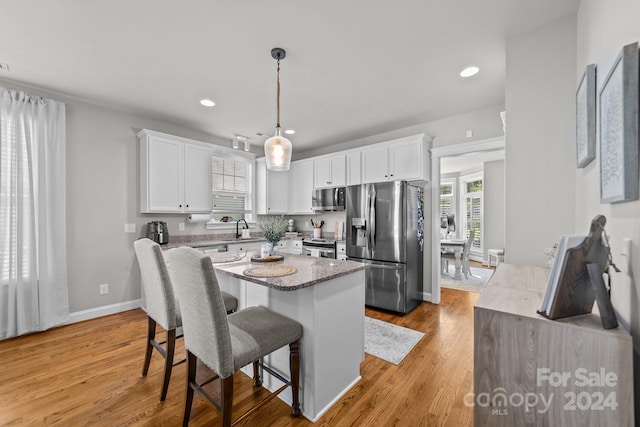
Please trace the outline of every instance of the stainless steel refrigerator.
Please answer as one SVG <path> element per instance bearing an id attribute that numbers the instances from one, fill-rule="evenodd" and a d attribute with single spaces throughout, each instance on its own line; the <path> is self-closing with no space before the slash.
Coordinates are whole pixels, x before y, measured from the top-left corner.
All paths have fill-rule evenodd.
<path id="1" fill-rule="evenodd" d="M 423 251 L 424 193 L 422 188 L 410 185 L 405 180 L 349 186 L 346 192 L 347 234 L 347 259 L 367 263 L 365 301 L 366 305 L 402 313 L 408 313 L 422 301 L 423 263 Z"/>

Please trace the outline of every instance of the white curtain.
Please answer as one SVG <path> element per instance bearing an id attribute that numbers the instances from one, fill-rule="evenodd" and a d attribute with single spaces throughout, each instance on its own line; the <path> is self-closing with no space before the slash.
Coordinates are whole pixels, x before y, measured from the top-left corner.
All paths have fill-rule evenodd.
<path id="1" fill-rule="evenodd" d="M 0 87 L 0 339 L 43 330 L 66 322 L 68 315 L 65 214 L 66 210 L 65 171 L 65 104 L 59 102 Z"/>

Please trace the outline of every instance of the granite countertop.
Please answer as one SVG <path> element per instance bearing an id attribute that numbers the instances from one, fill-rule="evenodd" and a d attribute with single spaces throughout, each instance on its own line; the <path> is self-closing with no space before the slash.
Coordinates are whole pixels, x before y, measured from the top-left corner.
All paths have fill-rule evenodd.
<path id="1" fill-rule="evenodd" d="M 235 238 L 233 234 L 220 234 L 216 235 L 208 234 L 210 235 L 176 236 L 171 236 L 168 244 L 162 245 L 162 249 L 169 249 L 183 246 L 187 246 L 197 248 L 219 245 L 225 245 L 239 243 L 264 242 L 267 240 L 262 236 L 252 236 L 249 238 Z M 297 237 L 283 237 L 282 240 L 296 240 L 303 239 L 304 235 Z"/>
<path id="2" fill-rule="evenodd" d="M 242 260 L 228 263 L 213 263 L 216 272 L 284 291 L 293 291 L 314 285 L 361 270 L 366 269 L 366 264 L 352 261 L 342 261 L 334 259 L 313 257 L 297 255 L 285 255 L 283 261 L 265 263 L 263 262 L 250 262 L 251 251 Z M 287 276 L 268 278 L 262 278 L 250 277 L 243 274 L 246 269 L 256 267 L 264 267 L 269 265 L 285 265 L 295 267 L 297 272 Z"/>

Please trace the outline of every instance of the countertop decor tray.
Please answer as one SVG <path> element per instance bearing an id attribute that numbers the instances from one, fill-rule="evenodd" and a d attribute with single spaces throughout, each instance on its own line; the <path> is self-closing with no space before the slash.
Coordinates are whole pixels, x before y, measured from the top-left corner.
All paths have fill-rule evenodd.
<path id="1" fill-rule="evenodd" d="M 292 266 L 282 265 L 272 265 L 274 266 L 255 267 L 244 270 L 243 274 L 247 276 L 261 278 L 267 278 L 280 277 L 289 275 L 293 274 L 297 272 L 296 268 Z"/>
<path id="2" fill-rule="evenodd" d="M 262 258 L 264 257 L 260 257 L 252 256 L 251 258 L 251 262 L 270 262 L 281 261 L 285 258 L 284 257 L 283 255 L 273 255 Z"/>

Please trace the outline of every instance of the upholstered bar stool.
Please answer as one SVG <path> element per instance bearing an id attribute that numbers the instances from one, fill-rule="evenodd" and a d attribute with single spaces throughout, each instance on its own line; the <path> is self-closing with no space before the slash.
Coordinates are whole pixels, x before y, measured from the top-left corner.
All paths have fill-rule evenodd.
<path id="1" fill-rule="evenodd" d="M 181 312 L 174 292 L 169 273 L 159 244 L 147 238 L 143 238 L 134 242 L 134 246 L 140 269 L 145 298 L 145 305 L 144 309 L 148 318 L 148 324 L 145 357 L 143 366 L 142 377 L 147 375 L 154 347 L 165 359 L 164 377 L 160 398 L 160 402 L 165 400 L 172 371 L 177 333 L 177 328 L 182 326 Z M 224 294 L 224 303 L 230 313 L 237 308 L 237 299 L 231 295 Z M 155 339 L 157 323 L 166 330 L 166 340 L 159 342 Z M 183 360 L 175 364 L 184 362 Z M 162 346 L 166 344 L 166 348 Z"/>
<path id="2" fill-rule="evenodd" d="M 222 413 L 223 427 L 231 426 L 231 414 L 233 402 L 233 373 L 253 362 L 254 378 L 254 387 L 260 387 L 259 367 L 284 382 L 283 386 L 263 400 L 257 406 L 266 403 L 290 385 L 292 389 L 292 416 L 296 417 L 300 415 L 299 392 L 299 341 L 302 335 L 302 327 L 298 322 L 271 311 L 264 307 L 249 307 L 226 316 L 220 289 L 209 257 L 191 248 L 182 247 L 168 251 L 167 256 L 172 269 L 172 276 L 182 309 L 184 338 L 187 351 L 187 372 L 188 380 L 183 425 L 188 426 L 194 390 L 198 392 Z M 261 358 L 286 345 L 290 347 L 290 381 L 261 363 Z M 202 383 L 196 382 L 196 368 L 198 359 L 216 373 L 212 378 Z M 220 377 L 220 403 L 212 398 L 202 387 Z M 254 411 L 254 407 L 236 420 L 234 425 Z"/>

